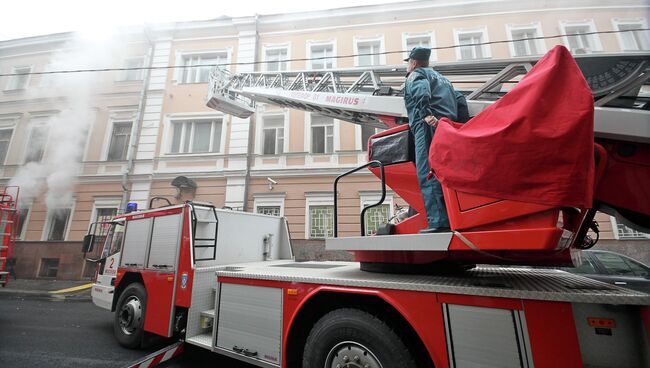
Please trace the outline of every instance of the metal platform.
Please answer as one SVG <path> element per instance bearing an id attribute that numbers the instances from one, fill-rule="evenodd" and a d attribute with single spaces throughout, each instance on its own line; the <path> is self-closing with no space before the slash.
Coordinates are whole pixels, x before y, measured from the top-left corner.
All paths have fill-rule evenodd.
<path id="1" fill-rule="evenodd" d="M 351 250 L 394 251 L 447 251 L 453 235 L 450 231 L 445 233 L 419 234 L 396 235 L 386 236 L 362 236 L 326 238 L 325 242 L 327 250 Z"/>
<path id="2" fill-rule="evenodd" d="M 222 277 L 293 282 L 356 287 L 405 290 L 509 298 L 584 303 L 642 305 L 650 305 L 650 295 L 622 288 L 558 270 L 493 267 L 479 267 L 461 274 L 440 276 L 432 275 L 410 275 L 369 273 L 359 270 L 359 262 L 299 262 L 273 261 L 275 262 L 238 264 L 216 271 L 217 278 Z"/>

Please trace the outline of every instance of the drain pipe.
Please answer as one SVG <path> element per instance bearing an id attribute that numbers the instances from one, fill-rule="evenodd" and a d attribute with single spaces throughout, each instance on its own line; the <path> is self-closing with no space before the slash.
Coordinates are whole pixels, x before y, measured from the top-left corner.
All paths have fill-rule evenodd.
<path id="1" fill-rule="evenodd" d="M 249 119 L 248 144 L 246 156 L 246 166 L 244 180 L 244 194 L 242 210 L 246 213 L 248 210 L 248 199 L 251 176 L 251 170 L 254 152 L 253 149 L 255 136 L 256 114 L 253 114 Z M 259 55 L 257 51 L 259 38 L 257 33 L 258 15 L 255 15 L 255 48 L 254 61 L 259 61 L 258 59 Z M 259 70 L 259 64 L 255 64 L 254 68 Z"/>
<path id="2" fill-rule="evenodd" d="M 153 63 L 153 57 L 155 49 L 155 45 L 151 40 L 148 33 L 148 31 L 145 27 L 144 33 L 150 46 L 147 58 L 147 63 L 143 83 L 143 87 L 140 94 L 137 116 L 132 126 L 131 136 L 129 146 L 127 153 L 127 166 L 122 175 L 121 183 L 122 191 L 122 196 L 120 206 L 120 210 L 125 212 L 129 197 L 129 177 L 132 173 L 136 154 L 138 148 L 138 144 L 145 107 L 147 95 L 147 91 L 149 86 L 151 70 Z"/>

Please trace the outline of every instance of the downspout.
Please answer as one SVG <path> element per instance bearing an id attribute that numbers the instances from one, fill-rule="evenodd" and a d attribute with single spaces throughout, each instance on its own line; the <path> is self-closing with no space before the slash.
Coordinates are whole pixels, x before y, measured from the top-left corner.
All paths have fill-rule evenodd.
<path id="1" fill-rule="evenodd" d="M 144 32 L 150 46 L 147 58 L 148 58 L 143 82 L 143 87 L 140 94 L 137 116 L 132 127 L 131 136 L 127 153 L 127 166 L 122 175 L 121 183 L 122 191 L 122 196 L 120 206 L 120 210 L 125 211 L 129 196 L 129 177 L 132 173 L 134 165 L 135 158 L 137 151 L 140 134 L 150 79 L 151 70 L 153 63 L 153 56 L 155 49 L 155 44 L 151 41 L 146 28 Z"/>
<path id="2" fill-rule="evenodd" d="M 251 175 L 250 173 L 252 164 L 253 156 L 254 152 L 253 151 L 255 135 L 255 130 L 256 114 L 253 114 L 249 119 L 248 145 L 247 149 L 246 158 L 246 164 L 244 180 L 244 196 L 242 209 L 245 213 L 248 209 L 248 198 Z M 258 60 L 258 36 L 257 31 L 258 15 L 255 15 L 255 50 L 254 61 L 257 62 Z M 260 70 L 259 64 L 255 64 L 254 68 L 255 72 Z"/>

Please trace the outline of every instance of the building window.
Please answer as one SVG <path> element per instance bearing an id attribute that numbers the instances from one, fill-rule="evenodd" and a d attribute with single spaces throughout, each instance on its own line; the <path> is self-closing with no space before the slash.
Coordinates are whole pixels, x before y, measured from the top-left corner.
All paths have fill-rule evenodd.
<path id="1" fill-rule="evenodd" d="M 264 54 L 264 58 L 266 71 L 284 71 L 288 70 L 288 64 L 287 60 L 289 54 L 288 47 L 270 47 L 265 49 Z"/>
<path id="2" fill-rule="evenodd" d="M 260 214 L 270 215 L 275 216 L 283 216 L 285 193 L 257 193 L 253 195 L 254 199 L 254 212 Z"/>
<path id="3" fill-rule="evenodd" d="M 333 119 L 322 115 L 312 114 L 311 117 L 311 153 L 329 154 L 333 152 L 334 142 L 334 123 Z"/>
<path id="4" fill-rule="evenodd" d="M 0 165 L 4 165 L 8 151 L 11 140 L 13 133 L 13 129 L 0 129 Z"/>
<path id="5" fill-rule="evenodd" d="M 483 45 L 481 44 L 487 42 L 487 33 L 486 29 L 477 29 L 479 30 L 463 31 L 456 31 L 456 41 L 459 46 L 457 53 L 457 57 L 462 60 L 477 59 L 481 59 L 490 57 L 488 45 Z"/>
<path id="6" fill-rule="evenodd" d="M 132 122 L 113 122 L 113 128 L 107 156 L 107 161 L 120 161 L 126 159 L 129 146 L 132 126 Z"/>
<path id="7" fill-rule="evenodd" d="M 376 207 L 369 208 L 365 213 L 364 223 L 365 235 L 373 235 L 381 225 L 388 223 L 392 215 L 393 199 L 391 195 L 387 195 L 382 204 Z M 381 194 L 376 192 L 360 192 L 361 210 L 370 205 L 377 203 L 381 197 Z"/>
<path id="8" fill-rule="evenodd" d="M 25 234 L 27 226 L 27 222 L 29 218 L 30 208 L 28 207 L 24 207 L 26 208 L 19 208 L 18 215 L 18 222 L 16 230 L 16 236 L 20 239 L 25 239 Z"/>
<path id="9" fill-rule="evenodd" d="M 377 130 L 376 128 L 370 126 L 362 125 L 361 128 L 361 140 L 360 144 L 362 152 L 363 151 L 367 151 L 368 147 L 368 142 L 371 136 L 375 134 L 376 134 Z"/>
<path id="10" fill-rule="evenodd" d="M 13 74 L 19 74 L 17 75 L 13 75 L 9 80 L 6 90 L 17 90 L 26 89 L 29 82 L 30 76 L 28 73 L 31 73 L 33 67 L 14 67 L 12 73 Z"/>
<path id="11" fill-rule="evenodd" d="M 600 42 L 597 35 L 592 33 L 596 31 L 593 21 L 581 23 L 567 22 L 561 23 L 563 31 L 565 35 L 565 43 L 571 52 L 575 54 L 586 54 L 601 50 Z"/>
<path id="12" fill-rule="evenodd" d="M 46 240 L 51 241 L 61 241 L 65 240 L 66 234 L 71 213 L 71 208 L 61 208 L 59 209 L 54 209 L 49 211 L 48 215 L 46 231 Z"/>
<path id="13" fill-rule="evenodd" d="M 647 28 L 647 27 L 644 21 L 615 21 L 616 30 L 623 31 L 618 34 L 622 51 L 641 51 L 650 50 L 650 31 L 639 31 L 641 30 L 634 31 L 632 30 Z"/>
<path id="14" fill-rule="evenodd" d="M 509 34 L 509 39 L 514 41 L 510 43 L 510 48 L 512 56 L 517 57 L 530 56 L 543 54 L 545 51 L 543 40 L 533 38 L 541 37 L 541 27 L 538 22 L 534 24 L 514 26 L 508 25 L 507 30 Z"/>
<path id="15" fill-rule="evenodd" d="M 98 222 L 108 222 L 112 220 L 117 214 L 118 209 L 116 208 L 96 208 L 96 212 L 95 221 Z"/>
<path id="16" fill-rule="evenodd" d="M 331 237 L 334 235 L 333 230 L 333 205 L 314 205 L 309 207 L 309 239 L 322 239 L 326 237 Z"/>
<path id="17" fill-rule="evenodd" d="M 385 55 L 381 55 L 380 53 L 383 52 L 383 38 L 367 40 L 355 40 L 355 44 L 357 57 L 356 58 L 357 66 L 372 66 L 381 65 L 385 63 Z"/>
<path id="18" fill-rule="evenodd" d="M 57 276 L 59 264 L 59 258 L 41 258 L 41 262 L 39 270 L 39 277 L 55 278 Z"/>
<path id="19" fill-rule="evenodd" d="M 316 44 L 310 44 L 309 49 L 310 55 L 307 57 L 310 58 L 310 69 L 318 70 L 321 69 L 330 69 L 335 67 L 336 61 L 333 57 L 335 56 L 334 47 L 334 43 L 320 43 Z"/>
<path id="20" fill-rule="evenodd" d="M 215 119 L 213 120 L 199 120 L 177 121 L 172 122 L 172 133 L 170 149 L 170 153 L 199 153 L 220 152 L 222 129 L 222 119 Z"/>
<path id="21" fill-rule="evenodd" d="M 119 81 L 139 81 L 143 80 L 143 69 L 141 69 L 144 65 L 144 59 L 140 57 L 138 58 L 129 58 L 124 61 L 124 69 L 128 69 L 122 71 L 120 77 Z"/>
<path id="22" fill-rule="evenodd" d="M 257 213 L 260 214 L 275 216 L 281 216 L 281 207 L 279 206 L 258 206 L 256 210 Z"/>
<path id="23" fill-rule="evenodd" d="M 421 34 L 403 34 L 403 41 L 405 53 L 405 58 L 408 57 L 409 51 L 416 47 L 429 48 L 435 47 L 433 45 L 433 37 L 431 33 L 425 33 Z M 435 50 L 432 50 L 431 53 L 430 60 L 435 60 Z"/>
<path id="24" fill-rule="evenodd" d="M 282 154 L 284 151 L 284 115 L 280 115 L 276 116 L 263 116 L 263 154 L 267 155 Z"/>
<path id="25" fill-rule="evenodd" d="M 228 52 L 223 52 L 207 53 L 183 55 L 183 70 L 181 79 L 182 83 L 208 83 L 210 73 L 214 65 L 228 63 Z"/>
<path id="26" fill-rule="evenodd" d="M 25 163 L 34 162 L 40 162 L 43 157 L 48 138 L 49 130 L 49 126 L 42 124 L 32 126 L 30 133 L 26 150 Z"/>
<path id="27" fill-rule="evenodd" d="M 387 223 L 390 218 L 390 210 L 391 208 L 389 204 L 383 204 L 376 207 L 371 208 L 365 212 L 365 222 L 364 226 L 366 235 L 374 235 L 380 225 Z"/>

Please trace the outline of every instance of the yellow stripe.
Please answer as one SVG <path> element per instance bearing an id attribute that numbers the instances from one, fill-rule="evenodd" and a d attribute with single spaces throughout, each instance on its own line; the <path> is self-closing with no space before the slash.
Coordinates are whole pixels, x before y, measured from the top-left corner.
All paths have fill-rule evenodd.
<path id="1" fill-rule="evenodd" d="M 92 288 L 93 283 L 89 283 L 89 284 L 80 285 L 78 286 L 64 289 L 52 291 L 48 292 L 51 294 L 58 294 L 62 293 L 78 291 L 90 288 L 91 286 Z"/>

